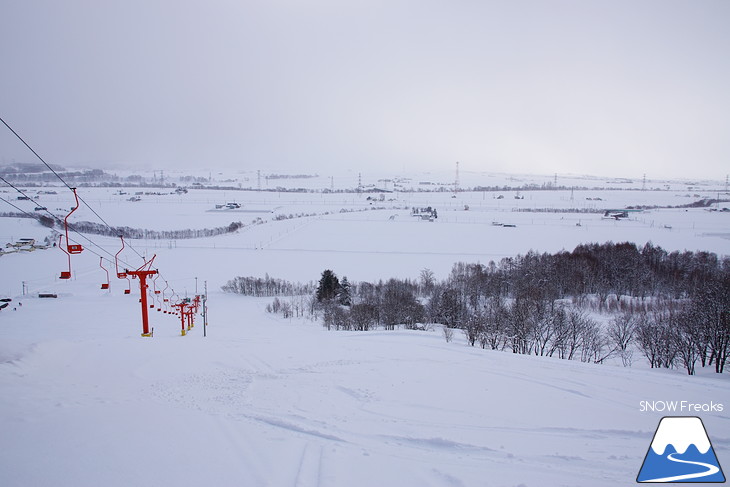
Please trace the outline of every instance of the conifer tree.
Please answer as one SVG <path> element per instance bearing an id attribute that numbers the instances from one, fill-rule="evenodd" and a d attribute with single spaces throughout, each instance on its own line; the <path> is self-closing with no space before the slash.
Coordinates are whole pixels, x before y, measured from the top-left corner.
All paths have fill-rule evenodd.
<path id="1" fill-rule="evenodd" d="M 328 269 L 322 272 L 316 292 L 316 298 L 318 302 L 326 301 L 330 301 L 336 298 L 340 288 L 340 284 L 338 279 L 334 272 Z"/>
<path id="2" fill-rule="evenodd" d="M 339 286 L 338 297 L 338 301 L 340 305 L 347 306 L 351 306 L 352 304 L 351 286 L 346 276 L 344 276 Z"/>

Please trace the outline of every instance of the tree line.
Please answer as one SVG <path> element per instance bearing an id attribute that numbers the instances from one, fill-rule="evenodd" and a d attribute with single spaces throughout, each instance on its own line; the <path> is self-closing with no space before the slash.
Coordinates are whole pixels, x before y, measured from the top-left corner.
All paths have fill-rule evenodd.
<path id="1" fill-rule="evenodd" d="M 170 240 L 200 238 L 222 235 L 236 232 L 246 225 L 241 222 L 233 222 L 228 225 L 219 227 L 199 229 L 167 230 L 154 230 L 137 228 L 109 226 L 100 223 L 85 221 L 79 221 L 68 224 L 70 230 L 81 233 L 115 237 L 122 236 L 133 239 Z M 43 214 L 38 213 L 2 212 L 0 217 L 31 218 L 38 220 L 44 227 L 52 228 L 56 226 L 63 227 L 63 220 Z M 263 224 L 262 218 L 256 218 L 251 224 Z"/>
<path id="2" fill-rule="evenodd" d="M 652 368 L 685 368 L 690 375 L 695 373 L 697 364 L 723 372 L 730 349 L 730 259 L 707 252 L 668 252 L 650 243 L 640 247 L 632 243 L 609 243 L 583 244 L 568 252 L 538 254 L 534 252 L 485 264 L 456 263 L 446 280 L 437 281 L 431 271 L 424 269 L 417 280 L 391 279 L 375 283 L 340 280 L 332 270 L 325 270 L 309 299 L 308 314 L 329 329 L 348 330 L 393 329 L 397 327 L 420 329 L 433 324 L 443 325 L 445 339 L 450 340 L 454 330 L 461 330 L 470 346 L 598 363 L 613 359 L 629 366 L 641 355 Z"/>
<path id="3" fill-rule="evenodd" d="M 313 283 L 304 284 L 300 283 L 293 283 L 282 279 L 270 277 L 267 273 L 264 278 L 259 278 L 251 276 L 243 277 L 235 277 L 222 286 L 222 290 L 225 292 L 257 297 L 291 296 L 295 296 L 311 294 L 315 288 Z"/>

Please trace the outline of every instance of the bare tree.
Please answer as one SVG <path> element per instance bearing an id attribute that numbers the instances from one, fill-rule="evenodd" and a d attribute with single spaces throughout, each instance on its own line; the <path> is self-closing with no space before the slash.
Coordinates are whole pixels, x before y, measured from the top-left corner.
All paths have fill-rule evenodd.
<path id="1" fill-rule="evenodd" d="M 672 325 L 670 329 L 671 339 L 675 342 L 673 344 L 678 356 L 689 375 L 695 375 L 695 366 L 699 356 L 700 347 L 698 345 L 701 338 L 701 329 L 694 320 L 692 313 L 684 310 L 674 314 L 671 318 Z"/>
<path id="2" fill-rule="evenodd" d="M 476 342 L 484 332 L 486 319 L 481 312 L 474 312 L 466 320 L 463 331 L 468 343 L 472 346 L 474 346 Z"/>
<path id="3" fill-rule="evenodd" d="M 637 329 L 642 317 L 630 312 L 624 312 L 614 317 L 611 321 L 607 329 L 607 335 L 610 342 L 621 359 L 624 367 L 631 365 L 632 361 L 633 351 L 630 347 Z"/>
<path id="4" fill-rule="evenodd" d="M 446 325 L 442 325 L 442 332 L 445 339 L 447 343 L 451 342 L 453 338 L 453 336 L 454 330 Z"/>
<path id="5" fill-rule="evenodd" d="M 602 331 L 600 326 L 594 320 L 587 320 L 581 334 L 581 361 L 585 362 L 602 363 L 613 355 L 614 349 L 610 346 L 610 342 L 606 336 Z"/>
<path id="6" fill-rule="evenodd" d="M 430 296 L 433 291 L 436 282 L 434 273 L 428 268 L 425 268 L 420 271 L 419 292 L 419 296 Z"/>

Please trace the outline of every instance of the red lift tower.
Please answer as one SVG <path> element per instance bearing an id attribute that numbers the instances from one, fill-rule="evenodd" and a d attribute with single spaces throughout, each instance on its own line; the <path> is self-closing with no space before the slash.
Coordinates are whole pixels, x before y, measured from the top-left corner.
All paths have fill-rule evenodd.
<path id="1" fill-rule="evenodd" d="M 153 337 L 153 332 L 149 329 L 147 294 L 148 285 L 146 281 L 147 277 L 158 274 L 157 270 L 151 268 L 151 266 L 156 256 L 157 255 L 153 255 L 152 259 L 145 263 L 139 268 L 133 271 L 125 270 L 125 274 L 134 278 L 138 278 L 140 282 L 140 300 L 141 304 L 143 329 L 142 336 L 145 337 Z"/>
<path id="2" fill-rule="evenodd" d="M 175 308 L 179 308 L 179 315 L 181 319 L 181 335 L 184 336 L 186 335 L 186 317 L 189 315 L 186 309 L 189 305 L 189 300 L 184 300 L 171 306 Z M 189 326 L 188 329 L 189 331 Z"/>

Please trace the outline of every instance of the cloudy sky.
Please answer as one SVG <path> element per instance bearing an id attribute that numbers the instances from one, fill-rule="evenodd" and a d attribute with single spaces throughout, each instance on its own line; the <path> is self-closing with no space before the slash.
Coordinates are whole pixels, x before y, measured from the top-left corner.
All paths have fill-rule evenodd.
<path id="1" fill-rule="evenodd" d="M 346 168 L 365 172 L 371 170 L 451 169 L 458 160 L 463 170 L 614 175 L 724 178 L 730 170 L 730 2 L 723 0 L 441 0 L 124 0 L 25 0 L 0 3 L 0 114 L 50 163 L 106 168 L 125 164 L 160 167 L 203 167 L 301 172 Z M 33 157 L 0 125 L 0 162 L 31 161 Z"/>

